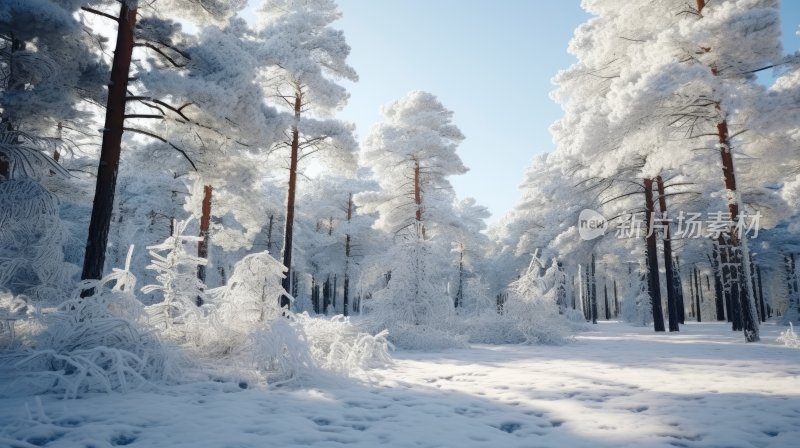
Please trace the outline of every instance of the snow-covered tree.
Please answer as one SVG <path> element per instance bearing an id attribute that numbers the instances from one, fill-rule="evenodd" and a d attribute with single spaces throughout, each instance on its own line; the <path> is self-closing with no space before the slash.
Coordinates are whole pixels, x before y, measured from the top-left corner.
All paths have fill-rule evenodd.
<path id="1" fill-rule="evenodd" d="M 316 159 L 334 169 L 353 169 L 355 161 L 353 153 L 357 145 L 352 135 L 352 126 L 330 117 L 347 102 L 348 92 L 336 82 L 341 79 L 357 81 L 357 73 L 345 62 L 350 50 L 341 31 L 332 28 L 331 24 L 342 16 L 333 0 L 266 0 L 259 12 L 259 35 L 263 42 L 262 55 L 275 63 L 263 74 L 265 87 L 269 92 L 268 99 L 277 106 L 287 109 L 291 119 L 282 139 L 273 149 L 290 151 L 286 159 L 289 170 L 283 244 L 283 262 L 290 272 L 284 281 L 284 288 L 290 290 L 294 239 L 295 208 L 300 164 L 312 155 L 317 154 Z M 281 306 L 289 306 L 288 301 L 283 297 Z"/>
<path id="2" fill-rule="evenodd" d="M 151 322 L 168 330 L 177 322 L 188 326 L 187 317 L 197 315 L 197 302 L 202 303 L 205 287 L 197 276 L 197 267 L 206 264 L 207 260 L 191 255 L 184 246 L 188 243 L 196 243 L 203 238 L 185 235 L 189 220 L 177 222 L 173 226 L 173 233 L 162 244 L 147 247 L 153 262 L 147 268 L 156 272 L 158 284 L 148 285 L 141 289 L 146 294 L 156 291 L 161 291 L 164 300 L 147 308 L 151 318 Z"/>
<path id="3" fill-rule="evenodd" d="M 438 231 L 437 227 L 448 221 L 454 193 L 447 176 L 466 173 L 467 169 L 456 153 L 457 146 L 465 137 L 452 121 L 452 114 L 433 94 L 414 90 L 401 99 L 386 105 L 383 109 L 384 121 L 374 126 L 365 141 L 365 147 L 362 153 L 362 163 L 372 168 L 381 188 L 380 192 L 360 194 L 357 199 L 367 212 L 377 212 L 380 216 L 375 226 L 391 234 L 398 235 L 407 229 L 413 235 L 421 224 L 423 238 L 433 237 Z"/>

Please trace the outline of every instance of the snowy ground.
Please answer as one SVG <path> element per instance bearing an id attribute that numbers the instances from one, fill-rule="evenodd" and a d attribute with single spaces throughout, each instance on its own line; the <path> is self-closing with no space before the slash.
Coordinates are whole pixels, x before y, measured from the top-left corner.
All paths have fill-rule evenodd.
<path id="1" fill-rule="evenodd" d="M 121 446 L 142 447 L 372 447 L 380 445 L 396 447 L 790 447 L 800 446 L 800 351 L 777 346 L 773 342 L 780 328 L 768 325 L 763 328 L 763 344 L 746 344 L 724 324 L 687 324 L 679 334 L 660 334 L 619 323 L 601 323 L 591 332 L 582 334 L 574 344 L 559 347 L 485 346 L 434 353 L 400 352 L 393 366 L 374 372 L 373 383 L 330 379 L 320 383 L 268 390 L 240 389 L 236 385 L 198 384 L 169 388 L 160 392 L 101 395 L 66 402 L 55 397 L 30 398 L 0 399 L 0 446 L 95 447 Z"/>

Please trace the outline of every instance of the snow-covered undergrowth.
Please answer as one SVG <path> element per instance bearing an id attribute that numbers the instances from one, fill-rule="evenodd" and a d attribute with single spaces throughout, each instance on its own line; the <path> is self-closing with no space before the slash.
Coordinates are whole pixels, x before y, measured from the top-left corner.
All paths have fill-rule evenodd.
<path id="1" fill-rule="evenodd" d="M 311 355 L 320 368 L 346 375 L 386 365 L 391 361 L 389 350 L 394 347 L 388 342 L 388 330 L 384 330 L 374 335 L 361 331 L 358 327 L 350 322 L 349 318 L 339 315 L 328 318 L 322 317 L 312 317 L 305 313 L 294 315 L 294 320 L 302 329 L 305 334 Z"/>
<path id="2" fill-rule="evenodd" d="M 13 180 L 0 182 L 0 286 L 7 287 L 14 295 L 25 294 L 40 303 L 56 306 L 69 292 L 71 278 L 77 269 L 74 265 L 63 262 L 63 244 L 68 236 L 64 226 L 59 217 L 59 199 L 34 179 L 22 178 Z"/>
<path id="3" fill-rule="evenodd" d="M 376 293 L 373 301 L 368 306 L 368 326 L 373 333 L 388 328 L 390 341 L 399 348 L 417 350 L 438 350 L 450 348 L 465 348 L 470 343 L 513 344 L 563 344 L 571 341 L 574 333 L 583 327 L 583 317 L 579 318 L 570 310 L 563 306 L 565 293 L 563 274 L 555 262 L 546 270 L 538 254 L 534 254 L 527 272 L 510 286 L 508 299 L 499 310 L 492 306 L 475 309 L 454 309 L 452 299 L 432 280 L 437 277 L 431 274 L 430 248 L 428 242 L 420 238 L 413 238 L 396 249 L 395 259 L 388 264 L 392 267 L 391 278 L 386 287 Z"/>
<path id="4" fill-rule="evenodd" d="M 89 392 L 126 391 L 146 384 L 175 382 L 179 377 L 179 357 L 176 351 L 163 343 L 147 322 L 143 307 L 133 294 L 136 279 L 126 270 L 117 270 L 102 280 L 83 282 L 72 298 L 64 302 L 57 308 L 32 312 L 33 316 L 22 324 L 13 348 L 0 355 L 0 365 L 4 366 L 2 374 L 8 378 L 0 392 L 4 394 L 27 393 L 61 393 L 70 398 Z M 82 298 L 80 294 L 82 290 L 92 290 L 92 294 Z"/>
<path id="5" fill-rule="evenodd" d="M 776 340 L 777 342 L 782 344 L 787 347 L 794 348 L 800 348 L 800 338 L 795 332 L 791 323 L 789 323 L 789 328 L 781 333 L 779 337 Z"/>
<path id="6" fill-rule="evenodd" d="M 158 292 L 163 296 L 161 302 L 146 307 L 136 295 L 136 277 L 129 271 L 132 247 L 124 269 L 117 269 L 103 280 L 83 282 L 70 299 L 55 308 L 38 311 L 24 298 L 3 292 L 0 308 L 6 318 L 13 317 L 16 321 L 3 327 L 0 339 L 3 384 L 0 394 L 33 394 L 53 392 L 76 397 L 92 392 L 128 391 L 143 386 L 149 387 L 208 379 L 236 382 L 243 388 L 253 384 L 278 384 L 331 372 L 340 375 L 357 375 L 388 362 L 390 345 L 385 331 L 373 335 L 360 331 L 346 317 L 316 318 L 306 314 L 296 315 L 280 307 L 278 297 L 285 293 L 279 284 L 286 269 L 266 252 L 248 255 L 238 263 L 226 286 L 206 292 L 196 276 L 197 266 L 203 261 L 186 253 L 183 243 L 196 243 L 197 238 L 180 236 L 186 225 L 182 222 L 175 226 L 176 232 L 162 244 L 150 248 L 158 283 L 141 289 L 147 293 Z"/>

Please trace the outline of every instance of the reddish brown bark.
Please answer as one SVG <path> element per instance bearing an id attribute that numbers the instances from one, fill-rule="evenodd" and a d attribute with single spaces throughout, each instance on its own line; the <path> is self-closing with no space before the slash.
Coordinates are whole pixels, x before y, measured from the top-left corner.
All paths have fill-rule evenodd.
<path id="1" fill-rule="evenodd" d="M 744 243 L 738 239 L 735 228 L 732 228 L 730 242 L 732 261 L 735 267 L 731 269 L 732 273 L 731 285 L 734 295 L 738 294 L 738 303 L 741 311 L 742 323 L 746 342 L 756 342 L 760 340 L 757 314 L 754 302 L 748 287 L 750 279 L 744 278 L 749 270 L 745 265 Z M 727 122 L 719 102 L 717 102 L 715 108 L 718 114 L 717 133 L 725 187 L 727 191 L 727 204 L 733 224 L 737 222 L 739 217 L 738 200 L 736 196 L 736 182 L 733 159 Z M 696 0 L 698 12 L 701 16 L 707 0 Z M 715 63 L 710 66 L 713 75 L 719 75 Z M 710 52 L 711 48 L 702 48 L 706 52 Z"/>
<path id="2" fill-rule="evenodd" d="M 101 151 L 98 168 L 95 193 L 86 246 L 82 275 L 82 279 L 100 279 L 103 273 L 109 229 L 112 216 L 116 184 L 121 150 L 127 89 L 134 42 L 134 32 L 137 10 L 128 6 L 128 2 L 122 1 L 120 8 L 117 37 L 110 79 Z"/>
<path id="3" fill-rule="evenodd" d="M 198 241 L 197 250 L 198 257 L 208 259 L 209 241 L 209 235 L 212 201 L 213 188 L 209 185 L 205 185 L 203 191 L 204 192 L 201 209 L 200 230 L 199 236 L 203 239 Z M 205 283 L 206 277 L 206 266 L 202 265 L 198 265 L 198 278 Z"/>
<path id="4" fill-rule="evenodd" d="M 283 263 L 287 270 L 287 274 L 282 283 L 283 287 L 287 292 L 291 290 L 292 255 L 293 239 L 293 231 L 296 191 L 297 185 L 297 172 L 299 157 L 299 131 L 297 125 L 292 126 L 292 134 L 287 202 L 284 243 L 283 252 Z M 299 121 L 301 115 L 302 105 L 302 93 L 299 85 L 296 87 L 294 108 L 295 118 Z M 290 304 L 289 298 L 281 294 L 280 301 L 280 306 L 288 308 Z"/>

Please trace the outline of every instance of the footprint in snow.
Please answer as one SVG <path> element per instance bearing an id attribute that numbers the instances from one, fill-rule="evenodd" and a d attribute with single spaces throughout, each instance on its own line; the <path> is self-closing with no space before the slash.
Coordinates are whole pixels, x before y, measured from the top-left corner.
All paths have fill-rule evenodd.
<path id="1" fill-rule="evenodd" d="M 520 423 L 512 422 L 507 422 L 499 425 L 498 429 L 505 432 L 510 434 L 516 431 L 521 428 L 521 424 Z"/>

